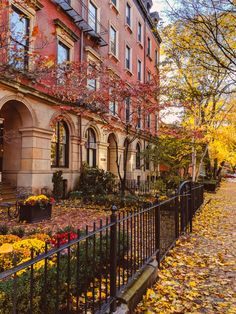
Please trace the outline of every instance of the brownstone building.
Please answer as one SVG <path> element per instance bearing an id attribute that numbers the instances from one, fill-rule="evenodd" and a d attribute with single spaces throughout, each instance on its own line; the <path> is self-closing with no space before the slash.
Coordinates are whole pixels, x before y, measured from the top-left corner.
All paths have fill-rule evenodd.
<path id="1" fill-rule="evenodd" d="M 2 16 L 2 24 L 8 27 L 11 33 L 11 41 L 21 48 L 21 54 L 36 46 L 40 47 L 42 55 L 55 55 L 58 63 L 66 61 L 82 61 L 105 62 L 118 75 L 127 80 L 129 84 L 138 80 L 144 82 L 150 79 L 158 70 L 160 44 L 161 40 L 158 34 L 157 25 L 159 17 L 157 12 L 150 12 L 152 5 L 152 0 L 42 0 L 30 1 L 12 2 L 5 21 Z M 0 80 L 0 106 L 1 128 L 1 143 L 1 163 L 2 181 L 13 186 L 39 192 L 45 187 L 52 188 L 52 173 L 60 168 L 63 172 L 63 177 L 68 180 L 68 188 L 73 189 L 78 179 L 81 165 L 85 160 L 90 166 L 95 166 L 117 173 L 114 144 L 110 133 L 102 129 L 96 121 L 100 118 L 95 116 L 92 120 L 69 113 L 62 112 L 55 107 L 55 100 L 13 78 L 6 80 L 3 75 Z M 152 175 L 152 165 L 147 167 L 140 165 L 140 153 L 148 144 L 148 139 L 141 136 L 131 144 L 128 160 L 128 179 L 145 180 Z M 151 135 L 157 133 L 157 112 L 145 116 L 143 112 L 139 126 L 141 130 L 145 123 Z M 47 38 L 47 44 L 42 47 L 39 39 L 32 41 L 26 41 L 27 36 L 31 37 L 36 24 L 43 37 Z M 125 134 L 121 133 L 111 134 L 117 139 L 121 164 L 124 148 Z M 19 68 L 32 67 L 30 57 L 19 60 L 19 64 L 13 65 Z M 99 88 L 96 80 L 89 80 L 88 87 L 94 89 Z M 110 113 L 115 115 L 117 104 L 111 102 Z M 128 100 L 123 104 L 118 105 L 124 107 L 124 116 L 130 105 Z M 55 119 L 60 115 L 60 120 Z"/>

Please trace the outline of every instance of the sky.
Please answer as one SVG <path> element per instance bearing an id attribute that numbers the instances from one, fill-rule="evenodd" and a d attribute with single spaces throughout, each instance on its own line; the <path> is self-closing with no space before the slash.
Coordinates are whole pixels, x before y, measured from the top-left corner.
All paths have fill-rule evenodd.
<path id="1" fill-rule="evenodd" d="M 170 110 L 164 110 L 161 112 L 162 120 L 166 123 L 175 123 L 180 121 L 180 117 L 183 111 L 177 108 L 171 108 L 171 112 L 168 111 Z M 153 4 L 152 11 L 157 11 L 164 22 L 167 22 L 167 18 L 165 17 L 164 10 L 167 9 L 168 9 L 168 5 L 166 1 L 167 0 L 153 0 Z M 173 4 L 174 0 L 168 0 L 169 2 L 169 3 Z"/>
<path id="2" fill-rule="evenodd" d="M 167 6 L 166 1 L 164 0 L 153 0 L 153 5 L 152 9 L 153 11 L 157 11 L 161 13 L 161 11 L 165 9 Z"/>

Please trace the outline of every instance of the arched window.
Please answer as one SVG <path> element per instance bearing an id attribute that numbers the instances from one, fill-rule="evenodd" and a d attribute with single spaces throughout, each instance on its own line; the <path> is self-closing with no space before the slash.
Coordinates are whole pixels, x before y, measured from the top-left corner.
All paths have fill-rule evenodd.
<path id="1" fill-rule="evenodd" d="M 63 121 L 58 121 L 55 125 L 53 129 L 53 134 L 51 142 L 51 167 L 68 167 L 69 161 L 69 133 L 68 128 L 65 122 Z"/>
<path id="2" fill-rule="evenodd" d="M 136 148 L 136 169 L 140 169 L 141 167 L 141 148 L 139 143 L 137 143 Z"/>
<path id="3" fill-rule="evenodd" d="M 87 142 L 86 146 L 87 150 L 87 162 L 90 167 L 96 167 L 96 149 L 97 151 L 96 136 L 95 131 L 91 128 L 89 128 L 86 133 Z"/>

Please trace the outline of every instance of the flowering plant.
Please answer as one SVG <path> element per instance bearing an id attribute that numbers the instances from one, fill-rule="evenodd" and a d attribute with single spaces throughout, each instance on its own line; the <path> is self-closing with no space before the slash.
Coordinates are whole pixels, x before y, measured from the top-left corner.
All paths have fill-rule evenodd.
<path id="1" fill-rule="evenodd" d="M 39 195 L 31 196 L 26 199 L 23 203 L 25 205 L 29 205 L 33 206 L 37 204 L 41 205 L 39 206 L 44 206 L 50 204 L 54 204 L 55 202 L 54 198 L 50 197 L 49 199 L 46 195 L 41 194 Z"/>
<path id="2" fill-rule="evenodd" d="M 62 245 L 68 243 L 68 241 L 74 240 L 77 239 L 78 235 L 76 233 L 72 232 L 62 232 L 64 233 L 59 233 L 55 234 L 51 240 L 51 244 L 54 246 Z"/>

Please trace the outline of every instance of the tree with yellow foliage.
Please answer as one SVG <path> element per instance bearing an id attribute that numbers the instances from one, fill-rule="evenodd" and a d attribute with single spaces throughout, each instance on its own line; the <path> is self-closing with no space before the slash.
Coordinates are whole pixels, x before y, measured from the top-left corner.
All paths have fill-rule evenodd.
<path id="1" fill-rule="evenodd" d="M 193 37 L 192 28 L 188 29 L 188 24 L 177 21 L 177 22 L 165 28 L 162 35 L 164 44 L 163 52 L 164 56 L 164 60 L 162 66 L 162 71 L 168 80 L 167 90 L 160 90 L 166 94 L 166 98 L 175 106 L 181 107 L 183 114 L 182 127 L 192 136 L 192 173 L 193 181 L 198 180 L 204 160 L 211 146 L 212 151 L 218 140 L 218 146 L 225 146 L 223 141 L 220 141 L 219 132 L 224 132 L 232 127 L 232 122 L 228 118 L 235 106 L 234 99 L 236 91 L 230 68 L 224 68 L 207 55 L 201 55 L 201 63 L 196 52 L 196 47 L 198 46 L 197 37 Z M 230 140 L 229 149 L 232 146 L 233 136 Z M 202 148 L 201 152 L 196 148 L 200 145 Z M 209 65 L 207 69 L 206 65 Z"/>

